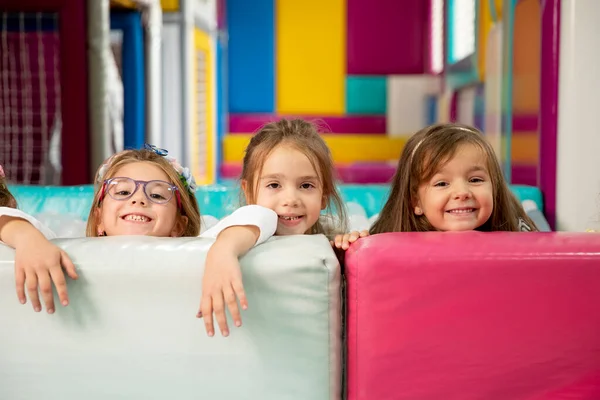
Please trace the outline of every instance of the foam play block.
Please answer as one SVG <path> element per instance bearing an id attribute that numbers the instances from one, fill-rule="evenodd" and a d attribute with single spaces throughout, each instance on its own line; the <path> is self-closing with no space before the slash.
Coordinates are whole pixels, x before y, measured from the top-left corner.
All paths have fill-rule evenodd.
<path id="1" fill-rule="evenodd" d="M 346 40 L 346 0 L 310 0 L 298 1 L 276 0 L 276 23 L 277 112 L 282 114 L 289 113 L 323 114 L 342 115 L 345 110 Z"/>
<path id="2" fill-rule="evenodd" d="M 334 134 L 337 133 L 381 134 L 386 133 L 386 117 L 383 115 L 362 115 L 340 116 L 298 115 L 255 114 L 234 114 L 229 114 L 229 132 L 234 134 L 238 133 L 242 133 L 246 134 L 255 132 L 268 122 L 277 121 L 282 118 L 302 118 L 317 123 L 321 132 Z"/>
<path id="3" fill-rule="evenodd" d="M 358 241 L 346 253 L 347 307 L 347 391 L 349 400 L 378 399 L 416 400 L 429 399 L 461 400 L 468 399 L 505 399 L 518 400 L 566 398 L 593 399 L 600 398 L 600 315 L 600 235 L 590 233 L 428 232 L 424 233 L 393 233 L 372 236 Z"/>
<path id="4" fill-rule="evenodd" d="M 346 112 L 349 114 L 385 114 L 387 101 L 387 78 L 384 76 L 348 76 L 346 79 Z"/>
<path id="5" fill-rule="evenodd" d="M 406 141 L 406 137 L 390 137 L 383 135 L 334 135 L 324 134 L 322 136 L 331 151 L 334 162 L 339 163 L 372 162 L 395 160 L 399 159 L 402 149 Z M 226 135 L 223 139 L 223 162 L 240 162 L 243 160 L 244 152 L 252 136 L 253 135 L 236 134 L 238 135 Z"/>
<path id="6" fill-rule="evenodd" d="M 274 17 L 274 0 L 258 0 L 249 2 L 244 0 L 228 0 L 226 13 L 228 34 L 228 99 L 230 112 L 273 112 L 275 108 L 275 77 L 274 42 L 275 38 Z"/>
<path id="7" fill-rule="evenodd" d="M 427 36 L 429 15 L 427 15 L 429 6 L 427 1 L 416 1 L 378 0 L 375 7 L 371 0 L 348 0 L 347 21 L 348 26 L 347 55 L 347 73 L 354 75 L 377 74 L 415 74 L 424 73 L 426 69 L 426 52 L 431 48 Z M 410 38 L 410 40 L 399 40 L 399 38 Z"/>
<path id="8" fill-rule="evenodd" d="M 245 289 L 250 307 L 242 313 L 243 325 L 237 329 L 229 319 L 230 337 L 206 336 L 203 320 L 194 317 L 199 306 L 205 256 L 213 240 L 194 238 L 115 237 L 62 240 L 54 242 L 70 254 L 81 278 L 68 284 L 71 303 L 67 308 L 57 305 L 56 314 L 34 313 L 30 305 L 20 305 L 14 291 L 14 251 L 0 244 L 0 398 L 5 399 L 173 399 L 195 400 L 207 393 L 218 393 L 222 399 L 256 398 L 278 400 L 286 398 L 336 400 L 341 399 L 341 300 L 339 264 L 327 239 L 320 235 L 275 238 L 251 250 L 241 261 Z"/>

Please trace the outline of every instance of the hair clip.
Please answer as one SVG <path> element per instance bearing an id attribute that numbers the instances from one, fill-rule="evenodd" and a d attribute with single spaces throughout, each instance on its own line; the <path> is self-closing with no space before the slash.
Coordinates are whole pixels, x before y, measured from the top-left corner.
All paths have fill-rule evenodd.
<path id="1" fill-rule="evenodd" d="M 151 151 L 157 154 L 158 155 L 163 156 L 163 157 L 168 155 L 168 151 L 166 149 L 158 148 L 157 146 L 146 143 L 144 145 L 144 149 Z"/>
<path id="2" fill-rule="evenodd" d="M 144 145 L 144 149 L 151 151 L 165 158 L 169 162 L 179 175 L 181 183 L 185 186 L 190 193 L 194 194 L 197 188 L 197 185 L 195 180 L 189 169 L 190 168 L 185 168 L 180 165 L 175 158 L 168 156 L 168 151 L 151 144 L 145 143 Z"/>

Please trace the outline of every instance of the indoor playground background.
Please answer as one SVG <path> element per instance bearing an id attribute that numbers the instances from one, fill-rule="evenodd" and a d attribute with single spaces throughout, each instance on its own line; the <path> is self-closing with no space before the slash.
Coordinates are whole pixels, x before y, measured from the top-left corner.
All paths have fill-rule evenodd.
<path id="1" fill-rule="evenodd" d="M 600 167 L 594 157 L 600 145 L 591 107 L 600 84 L 592 67 L 599 58 L 592 41 L 598 29 L 590 16 L 600 15 L 600 3 L 591 0 L 572 2 L 529 0 L 193 0 L 115 0 L 107 1 L 49 0 L 20 0 L 0 7 L 0 158 L 15 193 L 21 197 L 21 207 L 34 213 L 63 212 L 68 202 L 72 214 L 88 207 L 93 172 L 107 156 L 124 148 L 140 148 L 145 141 L 164 148 L 191 168 L 202 188 L 199 201 L 203 213 L 220 219 L 233 205 L 235 181 L 240 174 L 243 151 L 253 133 L 265 123 L 283 117 L 302 117 L 316 122 L 332 152 L 341 188 L 361 227 L 379 211 L 404 143 L 414 132 L 434 122 L 458 121 L 481 128 L 499 155 L 505 175 L 520 199 L 533 199 L 554 229 L 583 230 L 597 219 Z"/>

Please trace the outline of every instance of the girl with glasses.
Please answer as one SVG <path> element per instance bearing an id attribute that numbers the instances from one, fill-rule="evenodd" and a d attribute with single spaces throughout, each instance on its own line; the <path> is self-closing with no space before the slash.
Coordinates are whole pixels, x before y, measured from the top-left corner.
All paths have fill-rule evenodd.
<path id="1" fill-rule="evenodd" d="M 116 154 L 107 160 L 96 172 L 96 189 L 86 228 L 86 236 L 93 237 L 127 235 L 139 235 L 163 237 L 197 237 L 200 232 L 200 214 L 195 194 L 196 184 L 188 169 L 181 166 L 163 150 L 147 144 L 143 150 L 127 150 Z M 66 306 L 69 302 L 63 268 L 72 279 L 78 279 L 75 269 L 67 254 L 49 241 L 56 235 L 45 235 L 35 227 L 35 219 L 27 215 L 4 217 L 0 208 L 0 240 L 16 249 L 15 260 L 15 275 L 18 298 L 22 304 L 26 302 L 25 285 L 35 311 L 41 311 L 38 289 L 41 293 L 48 312 L 54 313 L 52 290 L 53 282 L 61 303 Z M 257 206 L 248 206 L 240 208 L 200 236 L 216 239 L 207 256 L 206 267 L 215 262 L 222 264 L 221 260 L 238 264 L 238 258 L 254 246 L 263 242 L 274 234 L 277 223 L 277 215 L 270 209 Z"/>

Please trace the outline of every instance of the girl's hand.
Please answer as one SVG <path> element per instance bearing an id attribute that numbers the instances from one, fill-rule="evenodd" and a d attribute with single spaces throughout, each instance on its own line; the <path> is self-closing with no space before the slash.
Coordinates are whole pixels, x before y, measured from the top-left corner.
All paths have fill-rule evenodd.
<path id="1" fill-rule="evenodd" d="M 36 312 L 42 311 L 38 291 L 38 286 L 48 313 L 52 314 L 55 310 L 52 283 L 54 283 L 61 304 L 66 307 L 69 303 L 66 283 L 63 268 L 72 279 L 78 278 L 75 268 L 71 260 L 65 252 L 39 234 L 35 234 L 23 243 L 16 246 L 15 263 L 15 278 L 17 297 L 22 304 L 26 304 L 25 283 L 33 307 Z"/>
<path id="2" fill-rule="evenodd" d="M 204 319 L 206 332 L 210 336 L 214 336 L 213 315 L 214 311 L 222 336 L 229 336 L 229 329 L 227 323 L 225 305 L 227 306 L 236 326 L 240 327 L 242 323 L 237 302 L 238 298 L 242 309 L 247 309 L 248 305 L 243 285 L 239 257 L 243 255 L 253 247 L 257 241 L 260 233 L 259 227 L 253 225 L 228 227 L 220 233 L 215 242 L 208 251 L 202 285 L 202 297 L 197 317 Z"/>
<path id="3" fill-rule="evenodd" d="M 341 249 L 346 250 L 351 246 L 349 245 L 353 243 L 359 239 L 370 235 L 368 230 L 364 230 L 359 232 L 358 231 L 354 231 L 350 233 L 342 235 L 337 235 L 334 240 L 330 242 L 333 248 Z"/>
<path id="4" fill-rule="evenodd" d="M 214 312 L 220 330 L 223 336 L 229 336 L 229 330 L 227 322 L 225 305 L 227 306 L 236 326 L 240 327 L 242 323 L 237 301 L 238 298 L 243 309 L 247 309 L 247 301 L 244 290 L 240 265 L 237 256 L 227 251 L 223 251 L 215 244 L 208 252 L 202 286 L 202 297 L 199 311 L 197 317 L 204 319 L 206 332 L 210 336 L 214 336 L 213 315 Z"/>

